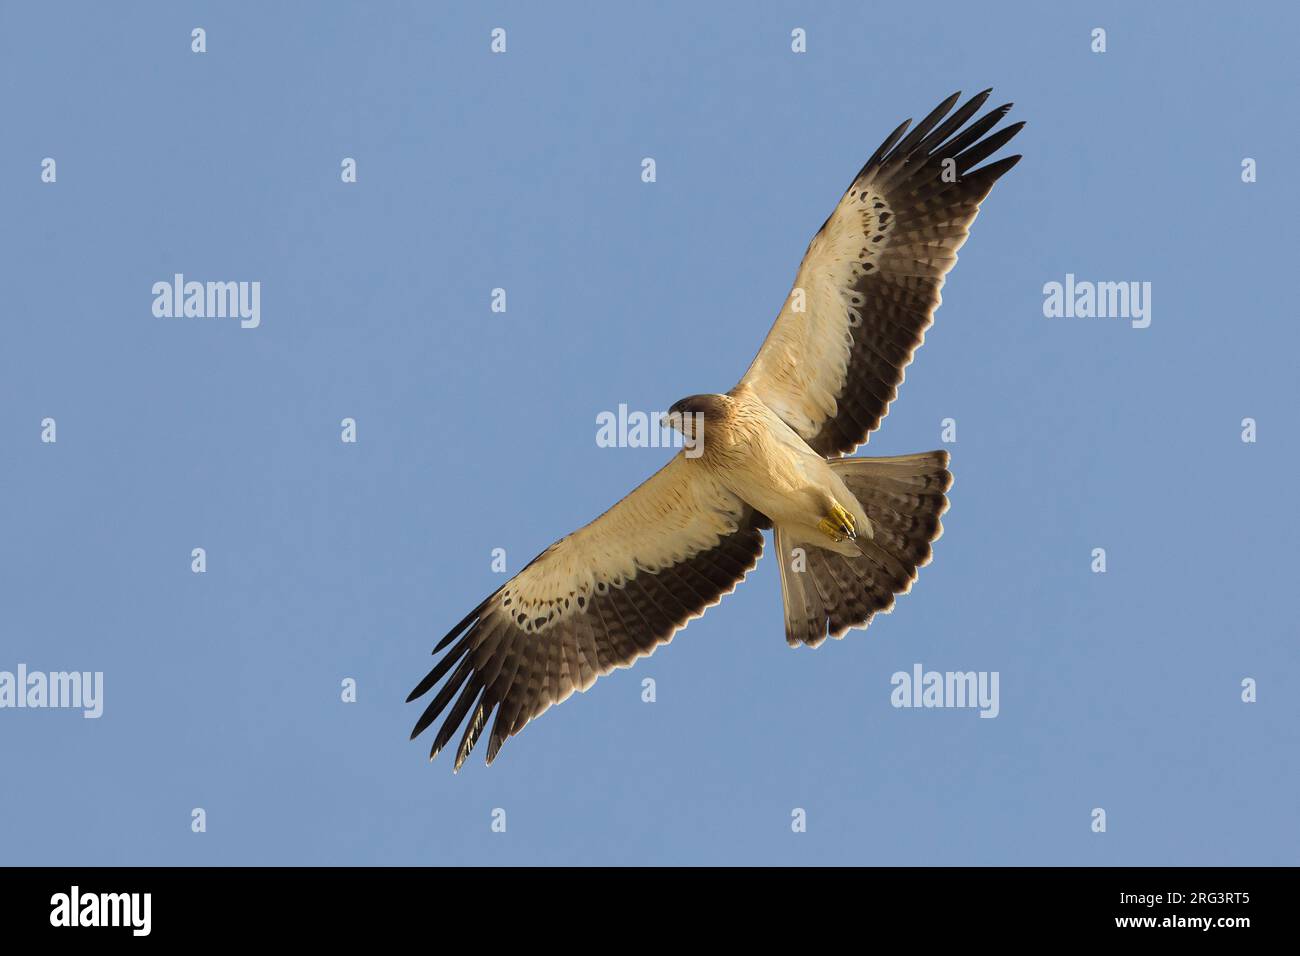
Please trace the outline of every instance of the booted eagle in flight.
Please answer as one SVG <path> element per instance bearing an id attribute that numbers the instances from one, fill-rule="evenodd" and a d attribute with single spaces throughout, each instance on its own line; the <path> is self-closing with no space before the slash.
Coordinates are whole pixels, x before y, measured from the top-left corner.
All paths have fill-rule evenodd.
<path id="1" fill-rule="evenodd" d="M 940 302 L 941 287 L 991 186 L 1020 160 L 1019 154 L 978 166 L 1019 132 L 1022 122 L 991 132 L 1011 108 L 1009 103 L 970 123 L 990 94 L 985 90 L 955 110 L 960 93 L 948 98 L 908 132 L 908 120 L 891 133 L 861 169 L 806 251 L 785 306 L 742 380 L 726 394 L 692 395 L 674 404 L 664 422 L 689 438 L 698 458 L 681 453 L 598 519 L 553 544 L 460 621 L 433 650 L 444 655 L 407 698 L 413 702 L 445 680 L 416 722 L 412 739 L 447 711 L 429 755 L 436 756 L 464 724 L 454 761 L 457 771 L 493 719 L 485 757 L 490 765 L 503 743 L 535 718 L 613 669 L 632 665 L 733 590 L 760 558 L 764 530 L 773 528 L 783 590 L 786 641 L 815 647 L 892 609 L 896 595 L 907 592 L 938 537 L 951 479 L 946 451 L 885 458 L 845 458 L 881 423 Z M 802 548 L 802 562 L 790 561 L 795 548 Z"/>

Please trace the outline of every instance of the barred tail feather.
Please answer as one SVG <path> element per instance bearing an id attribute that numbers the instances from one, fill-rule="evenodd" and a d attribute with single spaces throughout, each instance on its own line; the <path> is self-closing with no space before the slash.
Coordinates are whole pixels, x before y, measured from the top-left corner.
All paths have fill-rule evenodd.
<path id="1" fill-rule="evenodd" d="M 861 503 L 872 523 L 875 538 L 859 537 L 857 542 L 863 554 L 849 557 L 811 545 L 799 545 L 783 527 L 776 528 L 776 548 L 780 556 L 787 644 L 818 646 L 829 636 L 840 639 L 848 629 L 866 627 L 876 613 L 891 612 L 898 594 L 908 593 L 919 569 L 930 560 L 933 542 L 942 534 L 941 517 L 948 507 L 946 493 L 952 482 L 946 450 L 891 458 L 836 459 L 829 462 Z"/>

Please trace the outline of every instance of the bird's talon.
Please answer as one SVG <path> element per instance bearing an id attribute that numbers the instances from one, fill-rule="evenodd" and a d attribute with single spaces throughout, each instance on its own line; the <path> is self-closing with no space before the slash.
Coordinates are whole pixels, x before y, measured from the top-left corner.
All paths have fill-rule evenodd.
<path id="1" fill-rule="evenodd" d="M 845 539 L 857 540 L 856 522 L 852 515 L 838 504 L 834 503 L 828 515 L 820 521 L 818 526 L 820 530 L 837 543 Z"/>

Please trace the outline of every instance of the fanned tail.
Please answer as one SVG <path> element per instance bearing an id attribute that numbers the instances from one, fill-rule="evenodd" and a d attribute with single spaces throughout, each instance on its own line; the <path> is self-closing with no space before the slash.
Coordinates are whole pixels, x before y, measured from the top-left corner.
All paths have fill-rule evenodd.
<path id="1" fill-rule="evenodd" d="M 794 544 L 788 531 L 776 527 L 776 549 L 780 557 L 787 644 L 818 646 L 829 636 L 840 639 L 849 628 L 866 627 L 876 613 L 891 612 L 898 594 L 908 593 L 921 568 L 931 559 L 932 544 L 942 533 L 941 517 L 948 505 L 946 494 L 952 483 L 946 450 L 888 458 L 833 459 L 830 464 L 861 503 L 872 523 L 874 539 L 861 534 L 856 542 L 863 554 L 851 558 L 815 546 Z"/>

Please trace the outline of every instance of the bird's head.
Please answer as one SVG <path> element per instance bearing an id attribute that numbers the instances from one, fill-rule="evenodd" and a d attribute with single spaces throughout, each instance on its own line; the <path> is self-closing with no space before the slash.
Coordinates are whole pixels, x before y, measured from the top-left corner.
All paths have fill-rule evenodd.
<path id="1" fill-rule="evenodd" d="M 709 426 L 719 424 L 727 412 L 727 397 L 719 394 L 698 394 L 685 397 L 674 403 L 660 421 L 661 427 L 674 429 L 682 434 L 688 454 L 692 451 L 700 454 L 705 432 Z"/>

